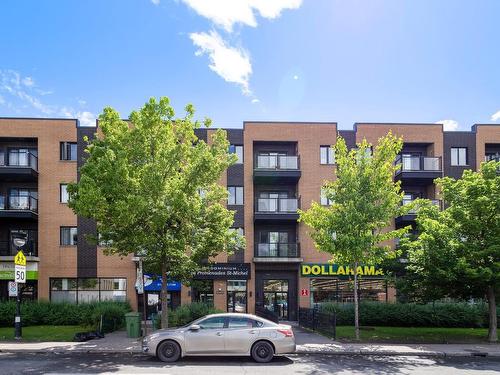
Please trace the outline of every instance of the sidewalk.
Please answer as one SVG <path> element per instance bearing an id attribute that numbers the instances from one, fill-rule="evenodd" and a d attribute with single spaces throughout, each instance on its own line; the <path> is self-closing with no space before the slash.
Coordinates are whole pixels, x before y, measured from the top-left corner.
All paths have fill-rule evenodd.
<path id="1" fill-rule="evenodd" d="M 341 343 L 302 329 L 295 326 L 294 329 L 297 346 L 296 354 L 311 355 L 321 354 L 326 355 L 365 355 L 388 356 L 415 356 L 438 357 L 460 357 L 483 356 L 500 358 L 500 344 L 484 344 L 478 345 L 468 344 L 367 344 Z M 93 340 L 86 342 L 43 342 L 39 343 L 31 342 L 25 343 L 21 342 L 0 342 L 0 353 L 14 353 L 18 352 L 41 353 L 110 353 L 141 354 L 141 339 L 126 338 L 126 331 L 118 331 L 107 335 L 104 339 Z"/>

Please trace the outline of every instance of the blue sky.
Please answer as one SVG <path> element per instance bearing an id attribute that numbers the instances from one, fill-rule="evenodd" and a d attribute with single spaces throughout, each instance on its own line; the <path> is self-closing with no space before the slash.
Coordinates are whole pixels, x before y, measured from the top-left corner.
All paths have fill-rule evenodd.
<path id="1" fill-rule="evenodd" d="M 348 129 L 356 122 L 434 122 L 446 120 L 447 129 L 468 130 L 473 123 L 500 122 L 500 1 L 370 0 L 127 0 L 45 1 L 3 0 L 0 5 L 0 116 L 80 117 L 87 124 L 108 105 L 114 107 L 125 117 L 152 96 L 169 96 L 180 115 L 186 102 L 194 103 L 199 117 L 212 117 L 215 126 L 241 127 L 244 120 L 321 121 L 339 122 L 339 128 Z"/>

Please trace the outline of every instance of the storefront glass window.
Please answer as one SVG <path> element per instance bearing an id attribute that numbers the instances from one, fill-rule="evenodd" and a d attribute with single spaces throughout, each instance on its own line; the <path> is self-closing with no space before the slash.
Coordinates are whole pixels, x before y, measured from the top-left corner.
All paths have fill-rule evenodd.
<path id="1" fill-rule="evenodd" d="M 50 281 L 50 298 L 51 302 L 59 302 L 80 303 L 111 300 L 116 301 L 126 301 L 126 278 L 82 278 L 78 279 L 74 278 L 52 278 Z"/>
<path id="2" fill-rule="evenodd" d="M 192 282 L 192 289 L 193 297 L 192 295 L 193 302 L 199 302 L 207 304 L 213 306 L 214 303 L 213 280 L 196 280 Z"/>
<path id="3" fill-rule="evenodd" d="M 354 302 L 354 283 L 352 279 L 324 278 L 318 279 L 311 279 L 311 303 L 317 303 L 332 302 L 347 303 Z M 362 301 L 374 301 L 387 302 L 387 288 L 386 281 L 382 279 L 363 279 L 359 281 L 359 299 Z"/>
<path id="4" fill-rule="evenodd" d="M 247 284 L 246 280 L 227 280 L 227 312 L 236 312 L 243 313 L 247 312 L 247 295 L 246 290 L 247 288 Z"/>

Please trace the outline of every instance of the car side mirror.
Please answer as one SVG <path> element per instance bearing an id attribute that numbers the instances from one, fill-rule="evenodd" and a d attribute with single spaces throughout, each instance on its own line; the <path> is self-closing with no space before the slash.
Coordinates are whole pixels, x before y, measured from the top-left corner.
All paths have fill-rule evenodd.
<path id="1" fill-rule="evenodd" d="M 189 329 L 191 331 L 196 331 L 200 330 L 200 326 L 196 324 L 194 324 L 190 326 Z"/>

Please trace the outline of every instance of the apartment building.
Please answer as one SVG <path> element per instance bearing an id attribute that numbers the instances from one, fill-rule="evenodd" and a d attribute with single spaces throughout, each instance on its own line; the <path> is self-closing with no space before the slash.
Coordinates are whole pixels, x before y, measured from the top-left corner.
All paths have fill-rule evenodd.
<path id="1" fill-rule="evenodd" d="M 405 193 L 403 205 L 417 198 L 430 198 L 441 207 L 433 180 L 444 175 L 459 177 L 465 169 L 477 169 L 483 160 L 500 159 L 500 125 L 475 124 L 470 131 L 444 132 L 441 124 L 406 124 L 356 123 L 352 130 L 339 130 L 336 123 L 292 122 L 244 122 L 242 129 L 226 129 L 231 151 L 238 156 L 238 162 L 227 170 L 220 181 L 229 191 L 228 207 L 236 212 L 233 227 L 246 237 L 246 248 L 231 255 L 219 254 L 208 270 L 197 272 L 189 286 L 169 279 L 169 304 L 173 307 L 194 301 L 209 302 L 221 310 L 252 313 L 270 310 L 282 320 L 297 320 L 299 307 L 308 307 L 326 300 L 349 302 L 353 300 L 352 273 L 347 264 L 329 264 L 329 256 L 316 250 L 305 225 L 298 222 L 297 208 L 307 209 L 313 200 L 328 206 L 328 201 L 321 193 L 322 182 L 335 178 L 335 158 L 331 148 L 339 135 L 345 139 L 348 147 L 353 148 L 364 138 L 373 144 L 390 130 L 404 139 L 403 149 L 397 161 L 403 166 L 394 177 L 401 181 Z M 132 256 L 123 258 L 104 256 L 102 248 L 85 241 L 85 234 L 95 234 L 95 224 L 90 220 L 76 217 L 65 203 L 67 197 L 64 185 L 78 179 L 78 167 L 84 163 L 84 136 L 93 137 L 96 127 L 79 127 L 77 120 L 57 119 L 22 119 L 2 118 L 0 122 L 0 298 L 7 298 L 7 282 L 13 279 L 14 238 L 21 236 L 27 240 L 24 250 L 28 257 L 28 282 L 23 293 L 25 298 L 78 302 L 94 300 L 129 300 L 134 308 L 142 308 L 142 296 L 137 296 L 135 288 L 137 259 Z M 389 302 L 396 300 L 396 291 L 385 283 L 383 270 L 376 265 L 364 265 L 359 291 L 361 300 Z M 145 288 L 150 311 L 155 309 L 160 286 L 153 274 L 148 276 Z M 394 219 L 393 228 L 409 225 L 415 226 L 415 212 Z M 197 129 L 197 136 L 209 143 L 213 129 Z"/>

